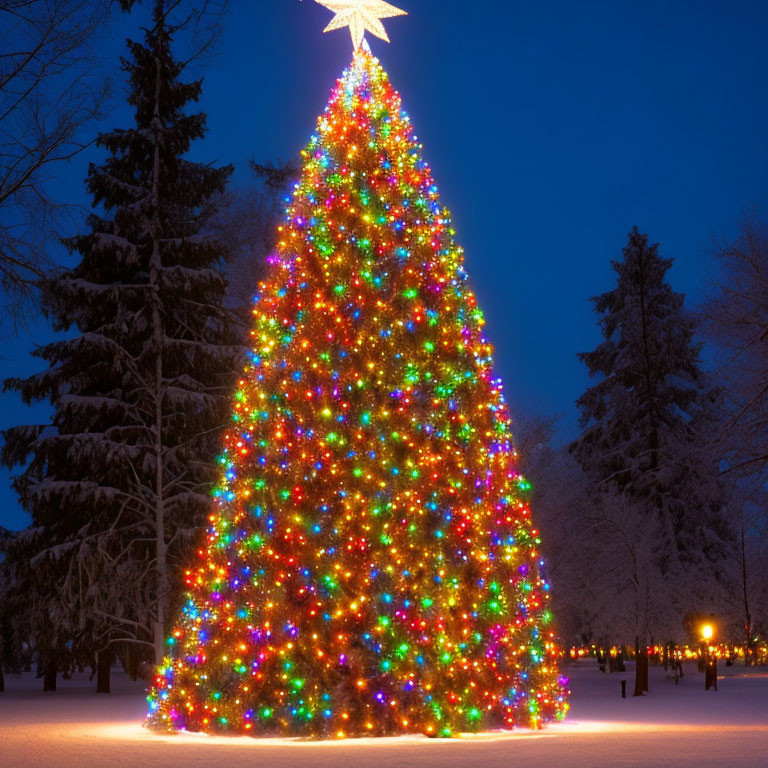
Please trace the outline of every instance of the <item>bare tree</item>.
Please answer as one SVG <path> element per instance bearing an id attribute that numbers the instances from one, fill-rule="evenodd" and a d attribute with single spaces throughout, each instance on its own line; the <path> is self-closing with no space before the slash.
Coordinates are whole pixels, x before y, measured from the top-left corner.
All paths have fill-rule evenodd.
<path id="1" fill-rule="evenodd" d="M 515 445 L 519 452 L 518 467 L 531 486 L 529 494 L 533 513 L 540 529 L 547 577 L 551 580 L 556 625 L 564 643 L 588 642 L 601 619 L 599 608 L 602 599 L 586 566 L 595 555 L 594 543 L 589 534 L 590 503 L 588 498 L 586 477 L 578 464 L 562 445 L 555 442 L 558 422 L 556 417 L 536 415 L 518 420 L 515 427 Z"/>
<path id="2" fill-rule="evenodd" d="M 748 650 L 753 647 L 758 627 L 768 621 L 763 607 L 768 596 L 768 568 L 766 555 L 768 520 L 765 503 L 766 485 L 768 478 L 768 225 L 753 213 L 744 216 L 739 223 L 739 234 L 732 242 L 716 245 L 715 254 L 721 266 L 719 277 L 713 284 L 712 293 L 702 312 L 704 327 L 721 352 L 720 376 L 726 385 L 727 411 L 720 439 L 724 458 L 724 472 L 732 484 L 732 522 L 738 538 L 732 561 L 738 566 L 735 580 L 740 586 L 739 602 L 743 604 L 743 627 Z"/>
<path id="3" fill-rule="evenodd" d="M 759 634 L 768 631 L 768 516 L 765 511 L 768 506 L 768 492 L 763 474 L 756 472 L 750 475 L 734 478 L 731 508 L 732 524 L 737 535 L 732 566 L 732 579 L 738 590 L 732 602 L 734 624 L 741 624 L 743 638 L 745 642 L 745 663 L 749 665 L 757 662 L 757 643 Z M 737 612 L 741 606 L 741 615 Z"/>
<path id="4" fill-rule="evenodd" d="M 54 167 L 71 159 L 89 144 L 83 128 L 100 116 L 108 90 L 108 83 L 100 71 L 92 46 L 93 37 L 109 15 L 111 3 L 88 0 L 0 0 L 0 123 L 0 285 L 16 310 L 22 309 L 49 263 L 48 248 L 67 209 L 53 197 L 47 184 L 54 172 Z"/>
<path id="5" fill-rule="evenodd" d="M 95 137 L 87 132 L 87 126 L 102 116 L 109 90 L 109 80 L 103 76 L 102 63 L 94 53 L 93 40 L 117 4 L 112 0 L 0 0 L 0 183 L 0 285 L 15 321 L 21 320 L 34 297 L 37 283 L 52 265 L 51 252 L 53 243 L 61 236 L 73 208 L 52 195 L 49 182 L 59 173 L 58 168 L 89 146 Z M 167 4 L 166 17 L 173 16 L 169 24 L 175 30 L 183 28 L 188 32 L 184 63 L 197 62 L 212 52 L 228 5 L 227 0 L 173 0 Z M 126 11 L 144 3 L 139 0 L 119 0 L 119 6 Z"/>
<path id="6" fill-rule="evenodd" d="M 284 199 L 300 170 L 296 162 L 269 162 L 261 164 L 252 159 L 250 164 L 258 183 L 243 187 L 231 187 L 218 202 L 218 209 L 209 227 L 218 241 L 226 245 L 227 252 L 228 307 L 239 314 L 246 326 L 250 324 L 252 304 L 259 282 L 264 276 L 270 255 L 276 244 L 279 224 L 284 213 L 285 203 Z"/>
<path id="7" fill-rule="evenodd" d="M 712 295 L 703 310 L 705 329 L 723 352 L 722 371 L 730 401 L 726 432 L 732 436 L 729 470 L 748 471 L 768 469 L 768 324 L 768 226 L 753 215 L 747 215 L 739 223 L 739 235 L 732 243 L 717 245 L 715 254 L 721 265 L 720 276 L 714 284 Z"/>

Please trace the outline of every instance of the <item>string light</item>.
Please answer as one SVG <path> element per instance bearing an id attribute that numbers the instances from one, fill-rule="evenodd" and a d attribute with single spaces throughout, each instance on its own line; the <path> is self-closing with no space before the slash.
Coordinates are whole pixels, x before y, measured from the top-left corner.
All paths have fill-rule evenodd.
<path id="1" fill-rule="evenodd" d="M 339 82 L 303 156 L 303 173 L 290 200 L 268 277 L 261 285 L 253 307 L 252 356 L 236 392 L 206 544 L 186 576 L 187 599 L 149 699 L 151 725 L 170 730 L 331 738 L 412 733 L 442 736 L 523 725 L 536 728 L 567 713 L 567 681 L 560 676 L 538 538 L 526 501 L 527 482 L 516 472 L 508 412 L 483 329 L 483 316 L 468 285 L 462 252 L 409 120 L 378 61 L 364 44 Z"/>

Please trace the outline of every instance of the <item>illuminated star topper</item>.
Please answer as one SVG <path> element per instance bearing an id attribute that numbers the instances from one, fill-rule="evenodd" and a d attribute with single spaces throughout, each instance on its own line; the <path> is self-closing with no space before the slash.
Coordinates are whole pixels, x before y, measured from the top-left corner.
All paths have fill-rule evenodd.
<path id="1" fill-rule="evenodd" d="M 324 31 L 327 32 L 349 26 L 355 50 L 359 49 L 363 42 L 366 30 L 387 42 L 390 42 L 386 31 L 380 20 L 397 16 L 406 15 L 408 13 L 382 0 L 315 0 L 321 5 L 327 8 L 336 14 Z"/>

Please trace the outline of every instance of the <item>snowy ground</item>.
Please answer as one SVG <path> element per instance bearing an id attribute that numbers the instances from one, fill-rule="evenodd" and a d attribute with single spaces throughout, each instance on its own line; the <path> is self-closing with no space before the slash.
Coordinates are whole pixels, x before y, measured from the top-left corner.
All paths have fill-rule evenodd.
<path id="1" fill-rule="evenodd" d="M 141 728 L 145 707 L 142 687 L 117 674 L 113 677 L 113 694 L 97 696 L 86 677 L 60 683 L 56 694 L 42 694 L 41 683 L 27 676 L 7 678 L 7 691 L 0 695 L 0 767 L 9 768 L 35 766 L 61 768 L 87 768 L 91 766 L 146 766 L 172 768 L 264 766 L 270 768 L 340 768 L 370 766 L 377 768 L 492 768 L 526 764 L 535 768 L 602 768 L 681 766 L 701 768 L 768 768 L 768 670 L 746 673 L 740 668 L 723 669 L 718 692 L 704 692 L 703 679 L 692 666 L 679 686 L 665 677 L 663 669 L 651 668 L 651 693 L 643 698 L 620 699 L 620 679 L 627 679 L 631 691 L 632 674 L 600 675 L 593 660 L 567 668 L 573 690 L 571 715 L 567 722 L 538 733 L 522 731 L 509 735 L 474 736 L 445 741 L 411 738 L 315 743 L 239 738 L 214 738 L 198 735 L 158 736 Z"/>

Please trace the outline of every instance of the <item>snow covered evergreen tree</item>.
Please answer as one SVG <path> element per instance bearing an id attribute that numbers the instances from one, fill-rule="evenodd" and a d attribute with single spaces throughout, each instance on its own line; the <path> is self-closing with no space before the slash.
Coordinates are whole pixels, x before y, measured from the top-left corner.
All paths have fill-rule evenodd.
<path id="1" fill-rule="evenodd" d="M 710 386 L 701 368 L 693 318 L 684 309 L 684 295 L 674 292 L 665 279 L 673 260 L 660 257 L 657 247 L 634 227 L 621 260 L 612 264 L 618 276 L 616 288 L 593 299 L 604 341 L 593 351 L 579 355 L 597 381 L 578 401 L 583 433 L 569 448 L 591 480 L 598 551 L 605 560 L 604 573 L 611 573 L 613 598 L 605 623 L 635 628 L 637 656 L 635 696 L 648 690 L 647 641 L 680 639 L 686 615 L 714 612 L 727 595 L 727 585 L 718 577 L 728 552 L 724 497 L 718 479 L 718 449 L 712 438 L 717 428 L 719 391 Z"/>
<path id="2" fill-rule="evenodd" d="M 604 341 L 593 351 L 579 355 L 592 376 L 601 379 L 578 399 L 583 433 L 569 449 L 598 484 L 646 501 L 648 511 L 656 510 L 659 538 L 674 544 L 674 552 L 685 562 L 700 562 L 702 557 L 711 560 L 721 555 L 724 535 L 721 490 L 716 480 L 719 455 L 711 447 L 711 431 L 718 421 L 716 404 L 721 393 L 709 384 L 699 362 L 700 345 L 694 340 L 695 323 L 684 307 L 684 295 L 674 292 L 665 279 L 673 260 L 660 257 L 657 245 L 649 245 L 647 237 L 634 228 L 621 260 L 612 264 L 618 276 L 616 288 L 593 299 Z M 672 551 L 660 551 L 661 566 L 671 567 Z"/>
<path id="3" fill-rule="evenodd" d="M 206 115 L 184 111 L 201 96 L 201 82 L 180 82 L 183 66 L 171 56 L 171 29 L 164 0 L 154 0 L 153 21 L 142 43 L 129 42 L 130 58 L 122 63 L 130 82 L 129 102 L 135 110 L 135 126 L 101 135 L 97 143 L 109 152 L 105 164 L 89 169 L 87 184 L 97 210 L 89 219 L 91 231 L 69 242 L 81 263 L 49 279 L 44 286 L 44 311 L 65 337 L 36 351 L 48 368 L 29 379 L 6 381 L 6 388 L 18 391 L 26 403 L 49 399 L 55 409 L 52 424 L 6 430 L 2 459 L 8 465 L 27 465 L 14 482 L 23 506 L 32 516 L 33 526 L 8 546 L 8 566 L 27 570 L 28 610 L 38 642 L 67 642 L 85 654 L 128 642 L 144 646 L 157 661 L 162 657 L 168 608 L 174 597 L 169 572 L 188 558 L 191 539 L 203 523 L 220 428 L 227 420 L 231 379 L 240 353 L 224 305 L 226 282 L 220 269 L 226 250 L 207 230 L 207 222 L 232 170 L 184 159 L 191 143 L 205 134 Z"/>

